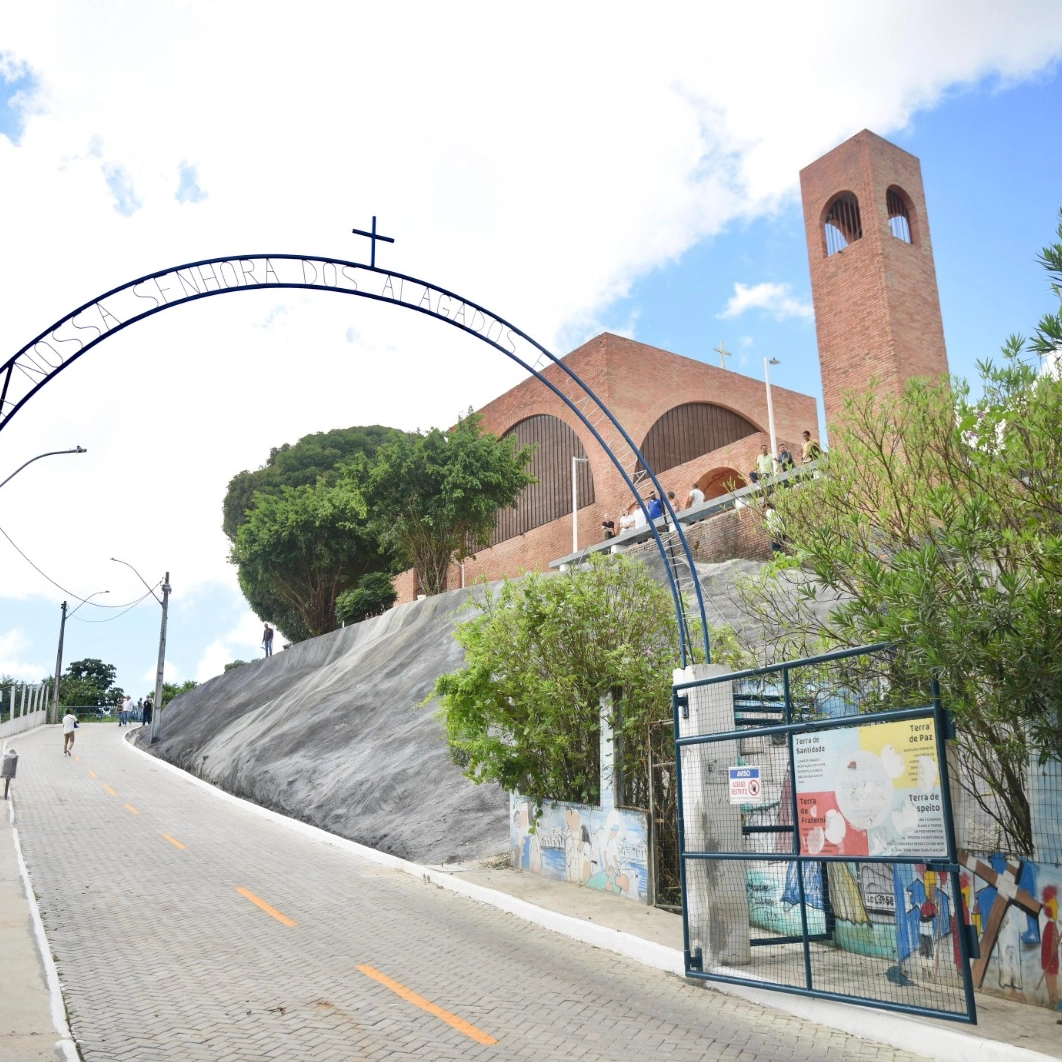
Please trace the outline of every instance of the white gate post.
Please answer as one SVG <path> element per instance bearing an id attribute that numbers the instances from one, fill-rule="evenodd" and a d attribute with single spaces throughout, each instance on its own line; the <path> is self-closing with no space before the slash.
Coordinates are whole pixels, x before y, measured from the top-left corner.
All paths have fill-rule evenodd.
<path id="1" fill-rule="evenodd" d="M 744 860 L 686 860 L 686 906 L 691 951 L 701 948 L 705 970 L 711 965 L 745 965 L 751 961 L 750 933 L 746 870 Z M 709 742 L 680 749 L 684 830 L 683 851 L 740 852 L 744 850 L 740 807 L 729 802 L 729 768 L 738 764 L 738 741 Z M 733 683 L 727 681 L 687 689 L 688 716 L 680 712 L 679 737 L 687 737 L 734 731 Z M 693 665 L 673 671 L 675 684 L 724 675 L 730 670 L 720 665 Z"/>

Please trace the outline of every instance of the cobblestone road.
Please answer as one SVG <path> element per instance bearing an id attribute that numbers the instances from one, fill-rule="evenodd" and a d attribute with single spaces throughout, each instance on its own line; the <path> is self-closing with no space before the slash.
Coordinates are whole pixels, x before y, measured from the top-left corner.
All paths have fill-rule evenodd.
<path id="1" fill-rule="evenodd" d="M 101 724 L 79 729 L 75 758 L 63 756 L 57 727 L 21 739 L 16 822 L 66 996 L 72 1028 L 87 1062 L 110 1060 L 267 1060 L 631 1059 L 902 1060 L 912 1056 L 704 989 L 562 937 L 274 823 L 189 782 L 121 744 L 118 726 Z"/>

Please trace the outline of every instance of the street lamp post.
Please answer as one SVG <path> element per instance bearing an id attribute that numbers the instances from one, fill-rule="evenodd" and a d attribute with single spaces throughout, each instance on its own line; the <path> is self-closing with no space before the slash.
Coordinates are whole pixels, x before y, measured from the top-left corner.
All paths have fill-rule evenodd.
<path id="1" fill-rule="evenodd" d="M 63 454 L 75 454 L 86 453 L 87 449 L 77 446 L 75 448 L 61 451 L 52 451 L 40 454 L 33 458 L 27 461 L 8 476 L 0 483 L 1 488 L 16 475 L 30 464 L 45 457 Z"/>
<path id="2" fill-rule="evenodd" d="M 89 602 L 93 597 L 108 593 L 108 590 L 94 592 L 84 599 L 68 614 L 66 601 L 62 602 L 61 609 L 61 618 L 53 694 L 49 722 L 56 724 L 59 720 L 59 702 L 65 628 L 67 617 L 72 615 L 83 605 Z"/>
<path id="3" fill-rule="evenodd" d="M 768 418 L 768 422 L 772 460 L 777 461 L 777 444 L 771 387 L 769 372 L 769 365 L 779 365 L 780 361 L 776 358 L 765 358 L 764 362 Z"/>
<path id="4" fill-rule="evenodd" d="M 578 519 L 577 515 L 578 505 L 577 463 L 588 463 L 589 459 L 585 457 L 581 458 L 573 455 L 571 459 L 572 513 L 572 550 L 573 554 L 578 552 Z"/>
<path id="5" fill-rule="evenodd" d="M 161 601 L 155 594 L 153 588 L 149 586 L 134 566 L 125 561 L 112 557 L 111 560 L 131 568 L 152 595 L 161 606 L 162 610 L 155 692 L 149 738 L 151 745 L 158 742 L 160 733 L 167 627 L 168 598 L 172 588 L 169 582 L 169 572 L 166 572 L 161 589 L 163 594 Z"/>

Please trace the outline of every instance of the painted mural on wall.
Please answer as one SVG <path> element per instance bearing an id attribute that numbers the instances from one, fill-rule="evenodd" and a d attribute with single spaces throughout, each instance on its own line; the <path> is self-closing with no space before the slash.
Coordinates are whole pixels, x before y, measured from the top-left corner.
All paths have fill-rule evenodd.
<path id="1" fill-rule="evenodd" d="M 1062 964 L 1062 866 L 1058 862 L 1036 861 L 1000 854 L 984 856 L 960 852 L 959 896 L 953 895 L 953 879 L 924 865 L 831 861 L 804 865 L 803 892 L 808 902 L 808 928 L 812 934 L 829 935 L 832 946 L 888 961 L 885 976 L 900 988 L 919 982 L 955 983 L 960 959 L 957 932 L 959 916 L 975 928 L 981 955 L 971 963 L 975 989 L 1062 1012 L 1059 975 Z M 800 935 L 800 887 L 795 863 L 766 861 L 750 865 L 747 877 L 750 925 L 768 934 Z M 1032 765 L 1030 791 L 1034 844 L 1048 858 L 1061 857 L 1059 800 L 1062 795 L 1062 764 Z M 771 813 L 776 826 L 789 826 L 791 801 L 788 776 Z M 773 847 L 776 854 L 784 853 L 792 842 L 788 835 L 781 835 Z M 806 845 L 803 827 L 815 825 L 801 822 L 801 844 Z"/>
<path id="2" fill-rule="evenodd" d="M 546 804 L 533 831 L 529 802 L 517 793 L 510 796 L 510 845 L 512 866 L 556 880 L 564 881 L 643 902 L 647 901 L 648 867 L 647 817 L 644 812 L 615 808 L 597 808 L 567 803 Z"/>
<path id="3" fill-rule="evenodd" d="M 1062 925 L 1059 915 L 1059 896 L 1062 891 L 1062 867 L 1028 861 L 999 854 L 985 859 L 963 855 L 962 891 L 980 940 L 981 958 L 973 963 L 974 984 L 979 990 L 1062 1011 L 1062 997 L 1059 990 L 1059 971 L 1062 954 Z"/>

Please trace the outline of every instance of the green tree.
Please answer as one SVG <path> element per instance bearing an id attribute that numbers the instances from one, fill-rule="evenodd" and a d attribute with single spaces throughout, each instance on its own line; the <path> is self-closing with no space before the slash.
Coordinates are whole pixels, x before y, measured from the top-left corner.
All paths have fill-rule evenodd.
<path id="1" fill-rule="evenodd" d="M 392 607 L 397 597 L 391 576 L 386 572 L 370 572 L 359 579 L 357 587 L 339 594 L 336 601 L 336 619 L 341 624 L 352 624 L 380 614 Z"/>
<path id="2" fill-rule="evenodd" d="M 115 685 L 116 668 L 97 658 L 87 658 L 70 663 L 61 677 L 60 686 L 60 705 L 65 706 L 92 706 L 113 705 L 124 693 L 123 689 Z"/>
<path id="3" fill-rule="evenodd" d="M 224 665 L 223 672 L 227 673 L 240 667 L 245 666 L 248 662 L 241 659 L 236 659 Z"/>
<path id="4" fill-rule="evenodd" d="M 181 683 L 170 683 L 164 682 L 162 696 L 162 704 L 164 708 L 171 701 L 182 694 L 188 692 L 197 687 L 198 683 L 194 680 L 189 679 Z"/>
<path id="5" fill-rule="evenodd" d="M 470 410 L 449 432 L 438 429 L 397 437 L 381 445 L 368 472 L 368 486 L 379 534 L 415 569 L 426 594 L 431 595 L 446 591 L 449 567 L 489 544 L 498 509 L 513 505 L 520 491 L 535 480 L 526 470 L 533 454 L 533 447 L 521 447 L 515 437 L 500 438 L 481 429 L 481 417 Z"/>
<path id="6" fill-rule="evenodd" d="M 336 624 L 328 588 L 335 582 L 335 594 L 354 587 L 368 570 L 392 573 L 393 555 L 381 547 L 374 533 L 365 522 L 356 537 L 356 549 L 347 550 L 356 559 L 351 571 L 336 570 L 335 558 L 344 551 L 333 535 L 330 544 L 319 492 L 336 486 L 354 474 L 353 465 L 370 461 L 380 443 L 400 433 L 388 427 L 375 425 L 340 429 L 305 436 L 295 444 L 273 448 L 263 469 L 241 472 L 231 480 L 223 503 L 223 529 L 233 544 L 230 560 L 238 566 L 240 585 L 253 611 L 274 624 L 292 643 L 334 629 Z M 239 546 L 238 535 L 264 504 L 266 510 Z M 291 511 L 306 502 L 302 531 L 295 532 Z M 284 540 L 272 558 L 258 548 L 267 540 Z M 315 523 L 318 545 L 309 545 L 306 525 Z M 325 566 L 319 573 L 308 570 L 318 552 Z M 331 620 L 323 619 L 328 608 Z"/>
<path id="7" fill-rule="evenodd" d="M 312 486 L 322 477 L 332 483 L 342 475 L 342 469 L 359 455 L 371 459 L 381 443 L 396 435 L 397 429 L 379 425 L 351 427 L 306 435 L 294 443 L 272 448 L 264 466 L 256 470 L 239 472 L 230 482 L 223 503 L 223 530 L 231 542 L 235 543 L 238 530 L 256 505 L 255 494 L 279 495 L 284 487 Z"/>
<path id="8" fill-rule="evenodd" d="M 366 520 L 367 507 L 362 493 L 351 477 L 330 486 L 322 480 L 312 486 L 284 487 L 278 496 L 258 495 L 258 503 L 239 530 L 230 558 L 239 568 L 239 583 L 255 611 L 270 617 L 291 642 L 335 630 L 337 595 L 355 586 L 360 577 L 382 564 L 377 540 Z"/>
<path id="9" fill-rule="evenodd" d="M 776 659 L 828 647 L 889 640 L 897 646 L 899 668 L 917 682 L 939 677 L 946 705 L 954 712 L 968 793 L 997 824 L 1011 852 L 1033 853 L 1026 780 L 1030 753 L 1046 759 L 1062 757 L 1062 614 L 1057 599 L 1062 567 L 1062 377 L 1025 363 L 1028 352 L 1053 353 L 1062 338 L 1062 322 L 1056 313 L 1044 318 L 1031 343 L 1016 335 L 1004 346 L 1002 364 L 980 363 L 982 395 L 974 400 L 966 383 L 911 382 L 899 398 L 864 396 L 848 401 L 843 420 L 831 430 L 832 447 L 821 478 L 772 495 L 788 545 L 788 555 L 743 590 L 748 606 L 777 631 L 772 648 Z M 1062 298 L 1062 224 L 1058 243 L 1041 253 L 1056 296 Z M 789 569 L 800 569 L 797 593 Z"/>
<path id="10" fill-rule="evenodd" d="M 678 631 L 671 595 L 637 560 L 596 555 L 585 568 L 560 575 L 533 575 L 503 584 L 496 597 L 488 593 L 472 605 L 478 614 L 458 627 L 455 635 L 467 654 L 464 668 L 438 677 L 434 690 L 455 759 L 475 782 L 496 782 L 509 791 L 519 790 L 539 805 L 548 798 L 595 804 L 599 801 L 599 698 L 611 694 L 627 804 L 648 805 L 649 767 L 646 761 L 650 727 L 663 721 L 670 726 L 672 669 L 680 663 Z M 713 632 L 716 659 L 738 664 L 742 657 L 730 630 Z"/>

